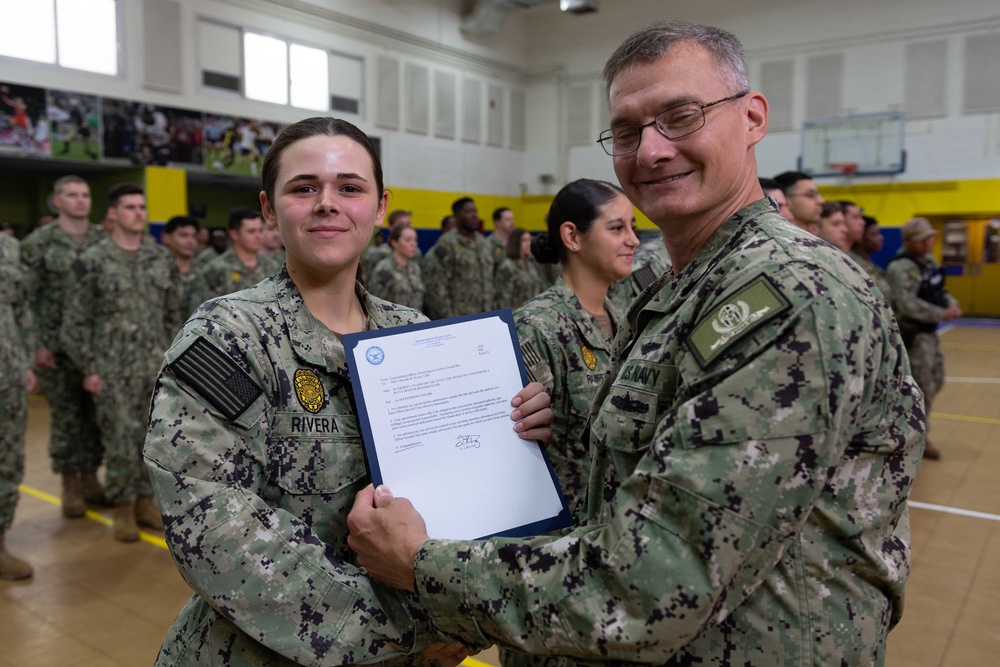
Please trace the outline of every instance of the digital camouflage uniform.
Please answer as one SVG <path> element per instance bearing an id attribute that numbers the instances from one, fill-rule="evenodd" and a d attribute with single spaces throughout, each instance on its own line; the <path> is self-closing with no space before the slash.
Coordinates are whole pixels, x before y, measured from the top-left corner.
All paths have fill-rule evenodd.
<path id="1" fill-rule="evenodd" d="M 563 267 L 560 261 L 553 264 L 549 263 L 539 263 L 533 256 L 528 258 L 531 263 L 535 266 L 536 270 L 541 278 L 543 286 L 546 288 L 551 287 L 561 277 Z"/>
<path id="2" fill-rule="evenodd" d="M 494 266 L 492 252 L 488 243 L 480 234 L 474 234 L 471 241 L 455 230 L 451 230 L 440 237 L 423 262 L 422 269 L 425 288 L 425 313 L 433 320 L 488 311 L 494 309 Z"/>
<path id="3" fill-rule="evenodd" d="M 925 410 L 929 416 L 934 399 L 944 384 L 944 361 L 936 329 L 947 307 L 958 302 L 944 288 L 941 267 L 929 256 L 919 259 L 908 255 L 902 248 L 899 253 L 888 263 L 886 273 L 893 296 L 893 305 L 901 328 L 907 333 L 907 349 L 914 378 L 924 394 Z M 935 283 L 939 303 L 921 298 L 922 283 Z"/>
<path id="4" fill-rule="evenodd" d="M 849 254 L 854 261 L 861 267 L 886 298 L 891 307 L 893 304 L 893 297 L 892 288 L 885 271 L 871 260 L 851 251 Z"/>
<path id="5" fill-rule="evenodd" d="M 439 629 L 471 641 L 490 635 L 529 653 L 561 653 L 575 658 L 663 665 L 815 666 L 884 664 L 886 635 L 901 616 L 903 587 L 909 568 L 909 532 L 906 499 L 922 454 L 924 418 L 920 393 L 913 381 L 898 329 L 884 300 L 873 295 L 858 267 L 843 253 L 785 223 L 763 199 L 740 210 L 715 232 L 697 257 L 677 276 L 666 274 L 631 309 L 613 344 L 614 368 L 595 398 L 590 440 L 595 459 L 590 484 L 589 525 L 560 538 L 494 539 L 480 542 L 426 541 L 416 559 L 416 588 Z"/>
<path id="6" fill-rule="evenodd" d="M 187 273 L 182 273 L 177 263 L 176 259 L 168 248 L 161 245 L 159 247 L 169 262 L 171 269 L 171 282 L 178 291 L 177 302 L 180 306 L 181 312 L 181 316 L 180 321 L 183 322 L 192 311 L 190 308 L 190 303 L 192 299 L 192 290 L 194 286 L 194 281 L 198 274 L 198 269 L 193 260 L 190 269 Z"/>
<path id="7" fill-rule="evenodd" d="M 34 319 L 37 348 L 47 348 L 54 353 L 57 368 L 53 370 L 38 369 L 39 387 L 50 405 L 50 434 L 49 451 L 53 473 L 95 472 L 103 460 L 103 451 L 98 434 L 94 401 L 82 386 L 83 375 L 65 354 L 60 336 L 68 292 L 76 285 L 76 276 L 73 270 L 74 263 L 84 251 L 107 237 L 101 228 L 90 225 L 82 245 L 55 223 L 32 232 L 21 244 L 21 253 L 28 283 L 28 298 Z"/>
<path id="8" fill-rule="evenodd" d="M 347 545 L 346 518 L 357 492 L 369 483 L 343 348 L 332 333 L 310 314 L 285 270 L 246 291 L 208 302 L 187 322 L 165 357 L 153 399 L 145 456 L 164 519 L 165 537 L 179 571 L 195 593 L 169 629 L 157 665 L 333 665 L 383 661 L 442 638 L 430 637 L 425 615 L 409 596 L 368 581 Z M 427 320 L 420 313 L 370 296 L 358 287 L 371 330 Z"/>
<path id="9" fill-rule="evenodd" d="M 365 249 L 360 262 L 362 273 L 366 287 L 368 284 L 376 266 L 383 260 L 391 256 L 392 250 L 388 242 L 384 242 L 379 245 L 372 244 Z"/>
<path id="10" fill-rule="evenodd" d="M 515 321 L 529 380 L 541 382 L 551 399 L 553 412 L 552 439 L 547 450 L 574 521 L 581 524 L 586 517 L 586 489 L 590 468 L 589 448 L 583 437 L 591 402 L 610 368 L 610 341 L 601 323 L 582 307 L 572 290 L 560 277 L 554 285 L 515 311 Z M 604 307 L 616 331 L 621 327 L 623 316 L 607 298 Z"/>
<path id="11" fill-rule="evenodd" d="M 406 267 L 401 266 L 391 254 L 378 263 L 374 268 L 365 288 L 372 294 L 384 300 L 403 305 L 419 311 L 423 311 L 424 293 L 424 286 L 421 276 L 420 266 L 412 260 L 408 261 Z"/>
<path id="12" fill-rule="evenodd" d="M 190 312 L 194 312 L 204 301 L 251 287 L 262 280 L 276 273 L 282 266 L 263 254 L 258 254 L 256 266 L 252 269 L 243 264 L 230 246 L 223 254 L 199 268 L 191 289 L 191 298 L 188 305 Z"/>
<path id="13" fill-rule="evenodd" d="M 671 268 L 671 261 L 665 247 L 662 234 L 656 233 L 643 236 L 634 253 L 631 274 L 613 283 L 609 289 L 608 296 L 619 310 L 626 312 L 633 300 Z"/>
<path id="14" fill-rule="evenodd" d="M 19 243 L 13 238 L 0 233 L 0 534 L 6 533 L 12 524 L 18 497 L 18 487 L 24 476 L 27 399 L 25 385 L 27 370 L 31 368 L 34 345 L 31 317 L 25 296 L 25 282 L 20 261 Z"/>
<path id="15" fill-rule="evenodd" d="M 196 253 L 193 259 L 193 270 L 197 271 L 205 266 L 213 260 L 219 257 L 223 253 L 218 253 L 213 247 L 209 246 Z"/>
<path id="16" fill-rule="evenodd" d="M 383 260 L 391 256 L 393 251 L 391 246 L 387 241 L 378 246 L 372 245 L 367 248 L 362 255 L 361 264 L 362 272 L 366 286 L 370 280 L 374 272 L 376 266 Z M 418 246 L 413 257 L 408 260 L 411 265 L 419 265 L 422 258 L 422 254 Z"/>
<path id="17" fill-rule="evenodd" d="M 495 285 L 495 295 L 494 308 L 516 309 L 544 291 L 543 281 L 537 271 L 534 263 L 526 261 L 522 264 L 510 258 L 506 258 L 497 268 L 494 275 Z"/>
<path id="18" fill-rule="evenodd" d="M 77 285 L 70 293 L 62 330 L 63 347 L 84 376 L 98 374 L 102 382 L 102 394 L 95 397 L 98 424 L 106 453 L 106 496 L 112 504 L 117 505 L 153 496 L 142 461 L 141 453 L 153 384 L 164 353 L 178 329 L 181 315 L 178 291 L 172 283 L 172 262 L 150 236 L 144 236 L 138 251 L 130 252 L 122 248 L 110 237 L 86 251 L 75 263 Z"/>
<path id="19" fill-rule="evenodd" d="M 266 255 L 262 253 L 261 254 L 271 260 L 273 264 L 280 268 L 285 263 L 286 257 L 286 252 L 283 248 L 279 248 L 271 255 Z"/>
<path id="20" fill-rule="evenodd" d="M 495 231 L 485 238 L 485 239 L 490 249 L 494 264 L 494 271 L 507 259 L 506 251 L 507 245 L 507 241 L 501 240 L 497 237 Z"/>

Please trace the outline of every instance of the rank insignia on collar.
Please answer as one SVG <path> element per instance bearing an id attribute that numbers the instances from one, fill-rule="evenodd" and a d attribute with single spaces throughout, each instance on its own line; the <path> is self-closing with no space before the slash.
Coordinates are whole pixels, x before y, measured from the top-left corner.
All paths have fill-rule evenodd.
<path id="1" fill-rule="evenodd" d="M 241 273 L 238 271 L 232 271 L 231 276 L 233 282 L 237 282 L 237 283 L 241 281 Z"/>
<path id="2" fill-rule="evenodd" d="M 590 370 L 595 370 L 597 362 L 595 353 L 582 342 L 580 344 L 583 361 Z"/>
<path id="3" fill-rule="evenodd" d="M 316 413 L 325 405 L 325 394 L 323 386 L 315 372 L 309 369 L 299 369 L 295 371 L 294 380 L 294 384 L 297 397 L 304 408 L 311 413 Z"/>

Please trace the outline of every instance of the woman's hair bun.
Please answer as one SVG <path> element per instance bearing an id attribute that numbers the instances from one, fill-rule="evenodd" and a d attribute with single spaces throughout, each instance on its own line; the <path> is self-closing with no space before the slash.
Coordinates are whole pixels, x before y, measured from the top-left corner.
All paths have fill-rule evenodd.
<path id="1" fill-rule="evenodd" d="M 555 239 L 547 232 L 541 232 L 532 239 L 531 246 L 531 253 L 540 264 L 555 264 L 560 261 L 561 253 L 561 243 Z"/>

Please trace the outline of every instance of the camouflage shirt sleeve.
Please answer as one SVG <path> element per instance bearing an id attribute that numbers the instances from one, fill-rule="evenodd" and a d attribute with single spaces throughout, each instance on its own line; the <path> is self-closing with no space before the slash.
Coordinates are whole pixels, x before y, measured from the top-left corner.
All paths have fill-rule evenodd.
<path id="1" fill-rule="evenodd" d="M 96 351 L 94 347 L 96 324 L 94 316 L 96 306 L 95 302 L 96 284 L 98 273 L 91 259 L 93 253 L 89 252 L 74 260 L 73 269 L 76 279 L 75 285 L 69 290 L 60 332 L 60 337 L 63 350 L 84 376 L 98 373 Z"/>
<path id="2" fill-rule="evenodd" d="M 410 653 L 433 641 L 442 641 L 412 597 L 371 582 L 361 569 L 336 557 L 331 546 L 320 539 L 305 521 L 269 497 L 269 469 L 268 430 L 272 416 L 268 396 L 275 390 L 272 361 L 251 334 L 231 322 L 204 318 L 225 305 L 221 303 L 202 309 L 185 326 L 167 354 L 154 390 L 144 456 L 164 518 L 166 539 L 177 568 L 198 597 L 242 632 L 230 641 L 261 645 L 299 665 L 367 664 Z M 228 416 L 181 378 L 176 363 L 195 346 L 208 351 L 216 370 L 233 372 Z M 168 642 L 188 639 L 168 637 Z"/>
<path id="3" fill-rule="evenodd" d="M 452 250 L 444 241 L 445 237 L 442 237 L 429 252 L 422 264 L 423 278 L 425 289 L 424 301 L 427 316 L 433 319 L 440 319 L 452 315 L 451 293 L 452 287 L 452 278 L 450 269 L 452 262 Z"/>
<path id="4" fill-rule="evenodd" d="M 211 291 L 205 277 L 205 266 L 197 271 L 196 277 L 192 278 L 186 291 L 187 291 L 189 301 L 186 305 L 189 313 L 194 313 L 206 301 L 213 298 L 214 294 Z"/>
<path id="5" fill-rule="evenodd" d="M 372 267 L 370 271 L 366 273 L 366 289 L 370 293 L 386 300 L 393 301 L 392 286 L 394 278 L 392 265 L 383 260 Z M 390 262 L 394 261 L 391 257 L 387 259 Z"/>
<path id="6" fill-rule="evenodd" d="M 33 319 L 40 327 L 37 333 L 35 342 L 38 348 L 51 348 L 50 342 L 51 337 L 60 335 L 58 331 L 49 331 L 44 325 L 44 308 L 43 297 L 45 286 L 42 267 L 43 261 L 42 245 L 39 241 L 39 236 L 37 230 L 22 241 L 21 246 L 21 260 L 24 270 L 26 300 Z"/>
<path id="7" fill-rule="evenodd" d="M 700 368 L 687 354 L 670 365 L 649 363 L 623 367 L 609 390 L 597 399 L 600 406 L 593 431 L 623 424 L 621 436 L 603 444 L 630 471 L 597 523 L 560 538 L 495 539 L 479 542 L 427 540 L 416 558 L 416 587 L 440 629 L 471 641 L 492 637 L 521 651 L 594 659 L 662 664 L 709 629 L 732 617 L 776 567 L 786 550 L 800 554 L 825 537 L 813 527 L 803 529 L 814 510 L 827 517 L 826 531 L 854 540 L 860 524 L 892 522 L 905 515 L 905 481 L 870 469 L 857 477 L 837 466 L 849 446 L 885 455 L 914 449 L 921 408 L 894 326 L 873 322 L 873 312 L 831 274 L 816 276 L 773 267 L 753 269 L 790 288 L 781 291 L 789 306 Z M 748 624 L 728 627 L 782 634 L 772 642 L 798 647 L 799 636 L 785 637 L 781 605 L 747 610 Z M 678 396 L 676 401 L 650 411 L 634 389 L 655 375 L 658 396 Z M 650 349 L 676 344 L 657 326 L 632 349 L 639 358 Z M 723 305 L 733 291 L 724 287 L 695 307 L 707 315 Z M 729 285 L 747 284 L 747 274 L 719 271 Z M 873 624 L 880 624 L 887 594 L 875 593 L 880 602 Z M 851 521 L 831 514 L 860 504 Z M 824 287 L 823 304 L 813 298 L 813 280 Z M 830 546 L 829 566 L 840 562 L 839 546 Z M 894 474 L 913 473 L 916 457 L 906 456 L 907 468 Z M 863 429 L 872 431 L 854 444 L 852 434 Z M 726 635 L 712 656 L 724 656 Z M 904 550 L 897 540 L 879 549 Z M 891 509 L 884 518 L 877 515 L 884 501 Z M 765 664 L 786 664 L 774 655 Z M 619 383 L 631 376 L 632 388 Z"/>
<path id="8" fill-rule="evenodd" d="M 921 284 L 921 275 L 919 267 L 914 262 L 907 259 L 898 259 L 889 263 L 886 273 L 891 289 L 894 308 L 899 316 L 920 322 L 935 323 L 943 319 L 945 308 L 933 304 L 918 297 Z"/>
<path id="9" fill-rule="evenodd" d="M 517 267 L 513 260 L 505 257 L 497 264 L 494 275 L 494 283 L 495 287 L 494 298 L 495 308 L 501 309 L 506 308 L 513 309 L 521 306 L 523 302 L 519 303 L 515 295 L 516 287 L 516 277 Z"/>
<path id="10" fill-rule="evenodd" d="M 32 316 L 25 297 L 25 277 L 20 258 L 19 245 L 13 238 L 0 239 L 0 314 L 4 318 L 0 323 L 0 386 L 6 387 L 10 381 L 17 382 L 16 378 L 24 373 L 32 365 L 35 346 Z"/>

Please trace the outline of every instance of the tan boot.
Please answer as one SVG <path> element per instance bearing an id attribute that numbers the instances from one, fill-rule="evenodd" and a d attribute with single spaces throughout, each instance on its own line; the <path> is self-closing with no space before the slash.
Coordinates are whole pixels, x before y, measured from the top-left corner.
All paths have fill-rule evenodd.
<path id="1" fill-rule="evenodd" d="M 10 580 L 14 580 L 27 578 L 33 576 L 33 568 L 29 563 L 12 555 L 6 550 L 4 542 L 4 533 L 0 531 L 0 579 Z"/>
<path id="2" fill-rule="evenodd" d="M 83 498 L 81 485 L 80 474 L 77 472 L 67 472 L 62 474 L 62 513 L 65 518 L 79 518 L 84 516 L 86 509 Z"/>
<path id="3" fill-rule="evenodd" d="M 85 502 L 89 504 L 105 507 L 111 506 L 105 495 L 105 489 L 98 479 L 96 471 L 86 471 L 80 473 L 81 489 L 82 496 Z"/>
<path id="4" fill-rule="evenodd" d="M 114 538 L 119 541 L 126 542 L 136 542 L 139 538 L 139 529 L 136 522 L 135 507 L 135 502 L 128 502 L 115 506 L 113 529 Z"/>
<path id="5" fill-rule="evenodd" d="M 139 497 L 136 503 L 135 515 L 138 525 L 144 527 L 160 531 L 164 530 L 160 511 L 154 499 L 146 497 Z"/>
<path id="6" fill-rule="evenodd" d="M 941 457 L 941 451 L 933 445 L 931 443 L 928 438 L 925 444 L 925 448 L 923 454 L 923 458 L 930 460 L 939 460 Z"/>

